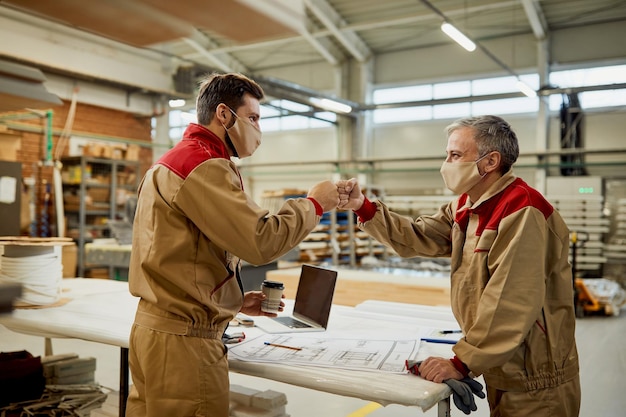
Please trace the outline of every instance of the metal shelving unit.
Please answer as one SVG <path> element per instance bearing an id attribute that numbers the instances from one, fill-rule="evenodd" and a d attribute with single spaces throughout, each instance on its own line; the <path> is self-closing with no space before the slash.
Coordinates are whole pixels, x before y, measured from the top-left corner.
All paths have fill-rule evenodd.
<path id="1" fill-rule="evenodd" d="M 98 158 L 86 156 L 66 157 L 61 161 L 63 165 L 62 171 L 65 213 L 67 218 L 68 232 L 76 241 L 78 250 L 77 275 L 83 277 L 88 269 L 105 266 L 111 269 L 115 267 L 108 265 L 86 265 L 85 260 L 85 244 L 90 242 L 95 238 L 103 238 L 110 237 L 110 228 L 107 223 L 110 220 L 118 220 L 124 215 L 124 203 L 119 201 L 136 194 L 140 178 L 138 161 Z M 109 270 L 109 276 L 113 276 L 113 271 Z"/>

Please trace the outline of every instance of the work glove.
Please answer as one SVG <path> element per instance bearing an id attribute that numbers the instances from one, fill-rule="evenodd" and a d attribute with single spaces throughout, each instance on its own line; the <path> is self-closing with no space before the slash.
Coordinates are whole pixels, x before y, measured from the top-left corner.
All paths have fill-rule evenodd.
<path id="1" fill-rule="evenodd" d="M 415 375 L 419 375 L 419 365 L 421 365 L 421 361 L 410 360 L 406 359 L 408 360 L 405 360 L 405 366 L 407 370 L 411 373 Z"/>
<path id="2" fill-rule="evenodd" d="M 483 386 L 477 381 L 468 377 L 466 377 L 460 380 L 450 379 L 442 381 L 452 389 L 454 403 L 458 409 L 462 411 L 468 416 L 472 411 L 476 411 L 477 407 L 475 402 L 474 395 L 478 396 L 480 398 L 485 398 L 485 394 L 483 391 Z"/>

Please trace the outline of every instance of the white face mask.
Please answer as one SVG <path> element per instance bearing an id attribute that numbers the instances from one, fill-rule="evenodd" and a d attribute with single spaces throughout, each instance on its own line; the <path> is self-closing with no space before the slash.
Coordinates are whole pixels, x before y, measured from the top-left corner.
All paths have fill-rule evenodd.
<path id="1" fill-rule="evenodd" d="M 247 157 L 252 155 L 261 143 L 261 131 L 251 123 L 237 116 L 235 112 L 231 109 L 229 109 L 235 117 L 235 123 L 229 128 L 227 128 L 223 125 L 235 149 L 236 155 L 239 158 Z"/>
<path id="2" fill-rule="evenodd" d="M 475 161 L 471 162 L 443 162 L 440 172 L 448 189 L 459 195 L 467 192 L 480 182 L 486 173 L 480 176 L 477 163 L 489 154 L 486 154 Z"/>

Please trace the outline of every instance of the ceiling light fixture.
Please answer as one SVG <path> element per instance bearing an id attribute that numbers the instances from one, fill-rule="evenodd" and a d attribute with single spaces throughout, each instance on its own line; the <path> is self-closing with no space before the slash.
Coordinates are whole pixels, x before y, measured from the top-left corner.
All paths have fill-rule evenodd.
<path id="1" fill-rule="evenodd" d="M 471 52 L 478 48 L 494 62 L 517 79 L 516 85 L 518 89 L 528 97 L 533 98 L 537 96 L 537 92 L 521 80 L 518 74 L 511 68 L 498 58 L 479 42 L 475 42 L 470 39 L 450 23 L 445 14 L 435 7 L 427 0 L 420 0 L 423 4 L 444 20 L 443 24 L 441 26 L 441 30 L 467 50 Z"/>
<path id="2" fill-rule="evenodd" d="M 441 26 L 441 30 L 448 36 L 469 52 L 471 52 L 475 50 L 477 46 L 472 40 L 453 25 L 449 21 L 445 14 L 437 8 L 427 0 L 421 0 L 424 5 L 444 20 Z"/>
<path id="3" fill-rule="evenodd" d="M 335 112 L 344 113 L 349 113 L 353 110 L 351 106 L 337 101 L 325 98 L 319 98 L 311 97 L 310 100 L 311 104 L 312 104 L 323 109 Z"/>
<path id="4" fill-rule="evenodd" d="M 177 108 L 182 107 L 186 105 L 186 101 L 183 99 L 170 99 L 168 105 L 172 108 Z"/>
<path id="5" fill-rule="evenodd" d="M 516 83 L 517 88 L 528 97 L 533 98 L 537 96 L 537 94 L 535 90 L 531 88 L 528 84 L 524 83 L 520 78 Z"/>
<path id="6" fill-rule="evenodd" d="M 444 21 L 441 26 L 441 30 L 452 39 L 465 49 L 470 52 L 474 51 L 476 48 L 476 44 L 464 34 L 454 26 L 448 22 Z"/>

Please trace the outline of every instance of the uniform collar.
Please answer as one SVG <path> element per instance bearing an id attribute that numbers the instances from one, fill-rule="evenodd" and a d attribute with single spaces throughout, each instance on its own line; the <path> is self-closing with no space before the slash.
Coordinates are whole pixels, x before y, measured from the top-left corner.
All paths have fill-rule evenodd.
<path id="1" fill-rule="evenodd" d="M 462 194 L 458 201 L 458 207 L 455 213 L 455 221 L 464 232 L 467 228 L 468 223 L 471 214 L 477 214 L 485 210 L 490 213 L 488 201 L 501 192 L 512 183 L 516 180 L 516 176 L 510 171 L 509 171 L 492 184 L 486 192 L 481 196 L 477 202 L 472 205 L 467 194 Z"/>
<path id="2" fill-rule="evenodd" d="M 183 140 L 196 140 L 208 148 L 213 156 L 226 159 L 231 159 L 227 148 L 225 144 L 217 135 L 207 128 L 201 125 L 194 123 L 190 123 L 183 134 Z"/>
<path id="3" fill-rule="evenodd" d="M 502 191 L 518 178 L 516 176 L 511 169 L 490 186 L 486 191 L 470 208 L 475 209 L 488 200 Z M 468 198 L 466 204 L 469 205 L 469 200 Z"/>

